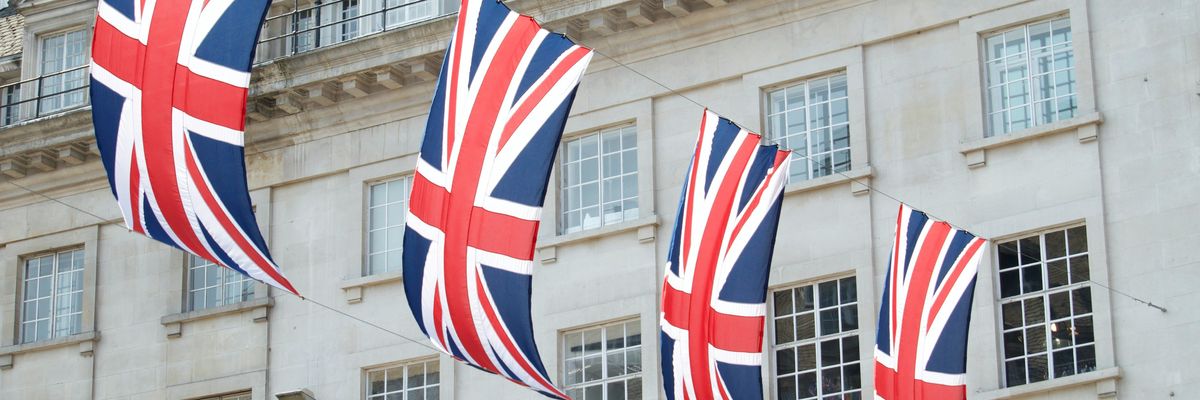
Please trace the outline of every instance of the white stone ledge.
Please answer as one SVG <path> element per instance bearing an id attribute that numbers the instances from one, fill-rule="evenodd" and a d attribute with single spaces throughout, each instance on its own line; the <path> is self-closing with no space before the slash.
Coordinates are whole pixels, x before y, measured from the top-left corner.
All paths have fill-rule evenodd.
<path id="1" fill-rule="evenodd" d="M 870 190 L 865 184 L 870 185 L 869 181 L 873 174 L 873 168 L 869 166 L 853 169 L 841 174 L 836 173 L 823 177 L 796 182 L 791 182 L 785 187 L 784 194 L 786 196 L 813 191 L 829 187 L 846 183 L 850 183 L 851 193 L 855 195 L 866 194 Z"/>
<path id="2" fill-rule="evenodd" d="M 397 282 L 401 282 L 403 279 L 402 271 L 395 271 L 344 280 L 341 285 L 346 302 L 351 304 L 360 303 L 363 299 L 363 293 L 367 287 L 382 285 Z"/>
<path id="3" fill-rule="evenodd" d="M 221 306 L 163 316 L 159 322 L 166 328 L 166 335 L 170 338 L 177 338 L 182 336 L 182 325 L 186 323 L 246 312 L 251 312 L 253 321 L 258 322 L 267 321 L 267 310 L 274 305 L 274 298 L 264 297 Z"/>
<path id="4" fill-rule="evenodd" d="M 84 356 L 91 356 L 94 349 L 94 342 L 99 340 L 99 334 L 95 331 L 91 331 L 63 337 L 40 341 L 15 345 L 0 347 L 0 369 L 9 369 L 13 368 L 14 362 L 14 356 L 21 354 L 36 352 L 65 347 L 74 345 L 78 345 L 80 354 Z"/>
<path id="5" fill-rule="evenodd" d="M 639 243 L 647 243 L 652 241 L 656 238 L 654 229 L 659 224 L 657 215 L 650 215 L 638 219 L 578 232 L 539 239 L 537 249 L 543 264 L 553 263 L 557 261 L 557 247 L 593 240 L 630 231 L 637 231 Z"/>
<path id="6" fill-rule="evenodd" d="M 1117 366 L 1071 376 L 1018 386 L 988 391 L 978 392 L 973 398 L 981 400 L 994 400 L 1009 399 L 1027 396 L 1034 394 L 1044 394 L 1071 387 L 1080 386 L 1090 384 L 1095 384 L 1097 389 L 1097 396 L 1102 398 L 1115 396 L 1115 380 L 1120 377 L 1120 370 Z"/>
<path id="7" fill-rule="evenodd" d="M 1068 119 L 1015 132 L 964 142 L 959 150 L 965 157 L 970 168 L 977 168 L 986 165 L 986 150 L 1007 146 L 1065 132 L 1076 132 L 1079 143 L 1086 143 L 1097 139 L 1098 135 L 1096 126 L 1103 123 L 1103 116 L 1098 112 L 1091 112 Z"/>

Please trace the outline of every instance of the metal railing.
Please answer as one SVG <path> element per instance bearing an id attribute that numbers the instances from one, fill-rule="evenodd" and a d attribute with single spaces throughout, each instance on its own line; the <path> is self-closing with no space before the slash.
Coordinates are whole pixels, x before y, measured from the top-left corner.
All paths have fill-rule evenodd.
<path id="1" fill-rule="evenodd" d="M 255 65 L 259 64 L 403 27 L 456 12 L 459 4 L 457 0 L 343 0 L 325 1 L 319 0 L 304 6 L 300 0 L 293 0 L 293 6 L 280 14 L 266 17 L 256 50 Z"/>
<path id="2" fill-rule="evenodd" d="M 0 127 L 7 127 L 38 118 L 62 113 L 89 105 L 88 91 L 89 83 L 88 64 L 61 71 L 0 86 Z"/>
<path id="3" fill-rule="evenodd" d="M 300 0 L 293 0 L 293 7 L 281 14 L 269 17 L 265 20 L 261 38 L 258 43 L 255 65 L 403 27 L 457 12 L 458 0 L 337 0 L 329 2 L 318 1 L 306 6 L 301 6 Z M 39 118 L 63 113 L 89 105 L 89 83 L 88 64 L 0 86 L 0 129 Z"/>

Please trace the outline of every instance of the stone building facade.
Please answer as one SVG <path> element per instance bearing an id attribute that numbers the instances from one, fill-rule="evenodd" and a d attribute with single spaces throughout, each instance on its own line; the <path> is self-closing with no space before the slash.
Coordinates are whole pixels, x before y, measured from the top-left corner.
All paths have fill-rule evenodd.
<path id="1" fill-rule="evenodd" d="M 536 253 L 533 317 L 542 356 L 551 376 L 578 398 L 659 399 L 658 292 L 680 185 L 703 111 L 699 103 L 806 155 L 798 160 L 786 191 L 768 298 L 763 380 L 771 399 L 871 397 L 874 331 L 898 203 L 895 197 L 992 240 L 978 276 L 968 350 L 968 392 L 970 399 L 1200 398 L 1200 291 L 1200 102 L 1200 2 L 1193 0 L 969 0 L 512 0 L 508 5 L 600 52 L 582 80 L 553 175 Z M 0 338 L 0 399 L 529 399 L 536 394 L 436 355 L 425 347 L 201 262 L 123 228 L 92 138 L 86 76 L 94 0 L 12 0 L 0 14 Z M 397 238 L 425 119 L 456 7 L 451 0 L 341 0 L 322 2 L 279 0 L 272 6 L 253 76 L 246 143 L 249 184 L 259 223 L 284 272 L 307 297 L 411 338 L 421 338 L 405 304 Z M 1136 302 L 1124 293 L 1152 302 L 1166 312 Z"/>

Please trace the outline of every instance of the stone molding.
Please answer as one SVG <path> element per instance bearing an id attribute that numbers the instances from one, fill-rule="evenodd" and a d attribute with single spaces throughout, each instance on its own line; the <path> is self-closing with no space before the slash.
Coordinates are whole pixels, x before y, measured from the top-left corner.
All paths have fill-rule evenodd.
<path id="1" fill-rule="evenodd" d="M 81 356 L 88 357 L 92 356 L 94 349 L 94 342 L 99 340 L 99 333 L 95 331 L 90 331 L 68 336 L 55 338 L 47 340 L 1 347 L 0 348 L 0 370 L 13 368 L 14 364 L 14 359 L 16 355 L 72 346 L 77 344 Z"/>
<path id="2" fill-rule="evenodd" d="M 1114 398 L 1116 394 L 1116 381 L 1122 376 L 1119 367 L 1112 367 L 1061 378 L 1057 378 L 1029 384 L 976 393 L 978 399 L 985 400 L 997 400 L 1021 398 L 1037 394 L 1045 394 L 1066 388 L 1091 384 L 1095 384 L 1097 398 Z"/>
<path id="3" fill-rule="evenodd" d="M 554 237 L 538 238 L 537 249 L 542 264 L 549 264 L 557 261 L 557 247 L 569 245 L 615 235 L 636 230 L 639 243 L 649 243 L 655 241 L 655 234 L 654 230 L 659 224 L 657 215 L 651 215 L 633 220 L 568 234 L 559 235 Z"/>
<path id="4" fill-rule="evenodd" d="M 1029 141 L 1048 136 L 1068 132 L 1075 132 L 1079 143 L 1086 143 L 1096 140 L 1098 136 L 1097 126 L 1103 123 L 1103 115 L 1098 112 L 1091 112 L 1073 118 L 1031 128 L 1016 132 L 984 138 L 963 143 L 960 151 L 963 155 L 969 168 L 978 168 L 986 165 L 986 151 L 992 149 Z"/>
<path id="5" fill-rule="evenodd" d="M 401 271 L 388 272 L 365 276 L 344 280 L 341 285 L 347 303 L 354 304 L 362 302 L 365 289 L 369 287 L 399 282 L 403 282 L 403 276 Z"/>
<path id="6" fill-rule="evenodd" d="M 167 338 L 177 338 L 182 336 L 182 325 L 194 321 L 216 318 L 222 316 L 250 312 L 253 322 L 263 322 L 268 320 L 268 310 L 274 306 L 274 299 L 269 297 L 263 297 L 226 305 L 187 312 L 171 314 L 162 317 L 160 322 L 165 328 Z"/>

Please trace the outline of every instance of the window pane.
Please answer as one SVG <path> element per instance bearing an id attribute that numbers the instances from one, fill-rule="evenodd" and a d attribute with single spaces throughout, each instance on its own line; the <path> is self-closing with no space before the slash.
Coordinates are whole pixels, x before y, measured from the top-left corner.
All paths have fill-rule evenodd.
<path id="1" fill-rule="evenodd" d="M 774 301 L 774 311 L 776 315 L 787 315 L 792 314 L 793 308 L 792 289 L 775 291 L 773 295 Z"/>
<path id="2" fill-rule="evenodd" d="M 384 371 L 372 371 L 368 373 L 368 395 L 385 393 Z"/>
<path id="3" fill-rule="evenodd" d="M 810 339 L 815 337 L 815 318 L 813 313 L 808 313 L 796 316 L 796 339 L 801 340 Z"/>
<path id="4" fill-rule="evenodd" d="M 775 344 L 790 343 L 796 339 L 793 328 L 793 317 L 786 317 L 775 320 Z"/>
<path id="5" fill-rule="evenodd" d="M 808 345 L 803 345 L 796 348 L 797 362 L 797 371 L 806 371 L 815 369 L 817 365 L 816 346 L 813 344 L 806 344 Z"/>
<path id="6" fill-rule="evenodd" d="M 784 348 L 786 349 L 777 350 L 775 354 L 776 356 L 776 375 L 783 375 L 792 373 L 796 371 L 796 361 L 795 348 Z"/>

